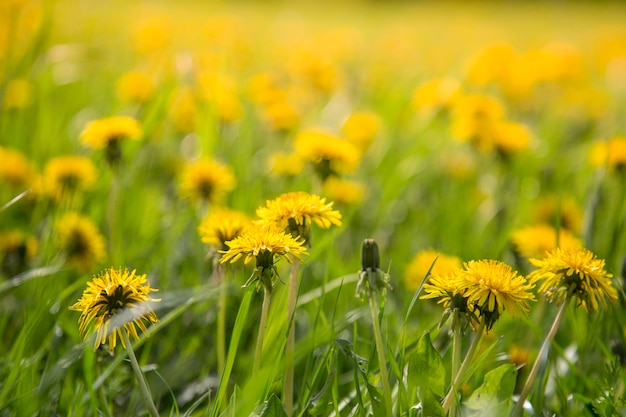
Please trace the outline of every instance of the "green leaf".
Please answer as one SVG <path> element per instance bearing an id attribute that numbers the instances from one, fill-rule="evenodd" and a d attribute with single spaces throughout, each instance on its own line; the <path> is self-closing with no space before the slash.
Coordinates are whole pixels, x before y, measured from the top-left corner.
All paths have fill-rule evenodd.
<path id="1" fill-rule="evenodd" d="M 483 383 L 480 387 L 476 389 L 466 403 L 467 408 L 478 412 L 473 415 L 508 415 L 510 409 L 513 391 L 514 391 L 517 373 L 516 365 L 510 364 L 505 364 L 487 373 Z"/>
<path id="2" fill-rule="evenodd" d="M 272 396 L 264 403 L 262 407 L 258 413 L 253 412 L 250 417 L 287 417 L 286 413 L 284 410 L 283 405 L 276 395 L 272 393 Z"/>
<path id="3" fill-rule="evenodd" d="M 409 357 L 408 381 L 410 389 L 416 388 L 429 389 L 435 394 L 443 397 L 445 386 L 445 368 L 439 352 L 433 346 L 430 337 L 430 333 L 426 333 L 418 340 L 416 351 Z"/>
<path id="4" fill-rule="evenodd" d="M 434 394 L 432 390 L 427 388 L 419 388 L 420 407 L 421 411 L 420 415 L 423 417 L 445 417 L 445 413 L 440 402 L 438 397 Z"/>

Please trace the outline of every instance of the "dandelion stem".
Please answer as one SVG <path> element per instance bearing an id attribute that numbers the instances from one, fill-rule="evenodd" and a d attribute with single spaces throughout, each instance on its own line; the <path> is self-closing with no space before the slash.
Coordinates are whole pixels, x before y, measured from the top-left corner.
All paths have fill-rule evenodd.
<path id="1" fill-rule="evenodd" d="M 386 416 L 392 416 L 393 408 L 391 390 L 389 382 L 389 378 L 387 368 L 387 363 L 385 358 L 384 347 L 378 316 L 379 310 L 375 292 L 371 292 L 369 298 L 370 309 L 374 331 L 375 340 L 381 375 L 386 412 Z"/>
<path id="2" fill-rule="evenodd" d="M 295 314 L 297 302 L 298 284 L 298 272 L 299 262 L 296 258 L 292 264 L 289 283 L 288 304 L 288 312 L 287 317 L 289 328 L 286 346 L 286 366 L 284 384 L 284 393 L 283 397 L 286 415 L 292 417 L 293 413 L 294 370 L 295 362 L 295 357 L 294 353 L 295 347 Z"/>
<path id="3" fill-rule="evenodd" d="M 259 325 L 259 329 L 253 364 L 253 374 L 257 374 L 261 364 L 264 335 L 266 329 L 267 323 L 267 319 L 269 312 L 270 303 L 271 299 L 271 291 L 269 287 L 264 285 L 264 294 L 262 306 L 261 316 Z"/>
<path id="4" fill-rule="evenodd" d="M 452 404 L 455 400 L 455 395 L 462 381 L 464 376 L 473 360 L 474 355 L 481 340 L 485 329 L 486 322 L 483 320 L 476 331 L 474 338 L 462 363 L 460 368 L 454 377 L 452 385 L 445 398 L 442 406 L 445 414 L 451 409 Z"/>
<path id="5" fill-rule="evenodd" d="M 148 387 L 143 374 L 140 368 L 127 332 L 124 330 L 121 332 L 124 343 L 134 372 L 139 384 L 140 391 L 142 395 L 150 413 L 154 417 L 159 417 L 158 411 L 153 401 Z"/>
<path id="6" fill-rule="evenodd" d="M 451 371 L 451 375 L 456 375 L 458 372 L 460 364 L 461 350 L 461 326 L 459 310 L 454 308 L 453 319 L 453 338 Z M 456 401 L 453 401 L 451 405 L 450 412 L 451 417 L 456 415 Z"/>
<path id="7" fill-rule="evenodd" d="M 116 233 L 117 211 L 116 209 L 118 197 L 118 191 L 119 189 L 117 176 L 118 172 L 114 166 L 111 172 L 111 178 L 107 204 L 107 220 L 109 252 L 111 259 L 111 264 L 116 264 L 117 260 L 117 244 Z"/>
<path id="8" fill-rule="evenodd" d="M 519 398 L 515 407 L 510 417 L 516 417 L 522 412 L 524 403 L 532 387 L 535 378 L 536 378 L 542 359 L 547 353 L 550 345 L 557 331 L 564 316 L 571 299 L 571 290 L 570 293 L 566 299 L 561 305 L 551 327 L 542 344 L 539 352 L 531 370 L 528 376 Z"/>
<path id="9" fill-rule="evenodd" d="M 220 286 L 220 293 L 217 322 L 217 353 L 218 377 L 221 379 L 224 370 L 226 354 L 226 317 L 228 290 L 229 281 L 228 281 L 227 276 L 224 272 L 223 265 L 218 262 L 214 262 L 214 271 L 215 277 Z"/>

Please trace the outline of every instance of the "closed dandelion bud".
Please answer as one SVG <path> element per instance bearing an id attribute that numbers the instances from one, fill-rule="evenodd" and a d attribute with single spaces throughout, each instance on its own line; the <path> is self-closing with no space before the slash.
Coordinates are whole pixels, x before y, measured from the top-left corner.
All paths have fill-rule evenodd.
<path id="1" fill-rule="evenodd" d="M 364 296 L 371 296 L 373 292 L 378 292 L 383 290 L 384 288 L 391 289 L 389 282 L 389 275 L 380 269 L 380 259 L 378 247 L 376 243 L 373 239 L 364 239 L 362 246 L 361 263 L 362 267 L 359 273 L 359 279 L 357 284 L 356 295 L 360 298 L 364 298 Z"/>

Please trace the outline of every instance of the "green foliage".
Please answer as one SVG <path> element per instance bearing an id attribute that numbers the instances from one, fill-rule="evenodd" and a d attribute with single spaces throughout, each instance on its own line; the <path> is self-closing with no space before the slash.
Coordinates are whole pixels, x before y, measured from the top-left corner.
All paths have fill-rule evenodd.
<path id="1" fill-rule="evenodd" d="M 474 415 L 479 416 L 486 415 L 503 416 L 509 414 L 512 401 L 512 396 L 515 386 L 517 371 L 514 365 L 508 364 L 499 366 L 499 367 L 485 374 L 484 381 L 482 385 L 476 389 L 464 404 L 470 410 L 468 415 Z"/>

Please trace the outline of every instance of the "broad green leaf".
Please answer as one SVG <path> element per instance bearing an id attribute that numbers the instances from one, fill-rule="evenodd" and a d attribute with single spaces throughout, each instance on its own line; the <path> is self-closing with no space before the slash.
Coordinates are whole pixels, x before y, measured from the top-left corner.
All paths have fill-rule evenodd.
<path id="1" fill-rule="evenodd" d="M 478 388 L 474 392 L 465 404 L 468 409 L 480 412 L 475 415 L 508 415 L 511 404 L 512 396 L 515 386 L 517 370 L 514 364 L 505 364 L 487 373 L 484 380 L 483 384 Z"/>
<path id="2" fill-rule="evenodd" d="M 445 369 L 440 355 L 437 350 L 433 347 L 430 337 L 430 333 L 425 333 L 418 342 L 416 351 L 410 356 L 409 361 L 408 377 L 409 389 L 414 389 L 419 388 L 432 390 L 435 395 L 443 396 L 445 387 Z"/>

